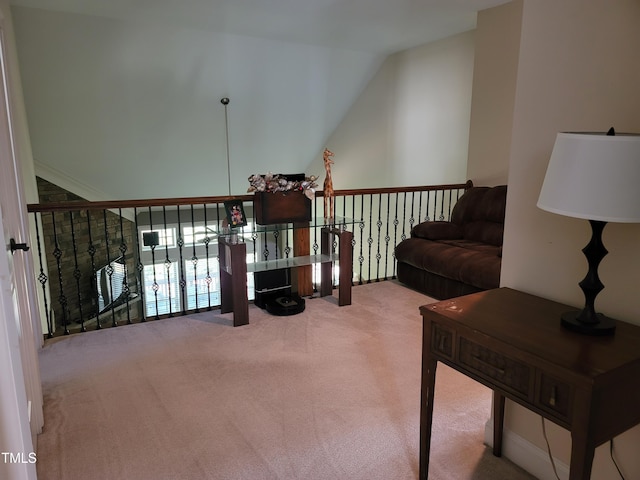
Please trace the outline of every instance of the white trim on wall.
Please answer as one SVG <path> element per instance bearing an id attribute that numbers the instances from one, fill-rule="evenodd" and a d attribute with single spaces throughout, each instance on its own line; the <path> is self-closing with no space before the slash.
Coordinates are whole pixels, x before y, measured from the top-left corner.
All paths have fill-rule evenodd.
<path id="1" fill-rule="evenodd" d="M 37 176 L 66 190 L 75 194 L 89 201 L 100 201 L 113 200 L 113 198 L 107 194 L 76 179 L 70 175 L 55 168 L 44 164 L 34 159 L 35 173 Z"/>

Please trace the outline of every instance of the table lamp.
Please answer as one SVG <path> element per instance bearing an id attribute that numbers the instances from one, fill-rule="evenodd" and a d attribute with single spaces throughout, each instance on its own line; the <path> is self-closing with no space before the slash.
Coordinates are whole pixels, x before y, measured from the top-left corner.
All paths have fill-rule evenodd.
<path id="1" fill-rule="evenodd" d="M 602 232 L 607 222 L 640 223 L 640 135 L 630 134 L 616 134 L 612 127 L 608 133 L 558 133 L 537 205 L 541 209 L 557 214 L 589 220 L 592 230 L 591 240 L 582 250 L 588 262 L 588 273 L 579 285 L 585 295 L 585 307 L 580 311 L 567 312 L 561 316 L 561 325 L 573 331 L 589 335 L 612 335 L 617 324 L 615 320 L 595 311 L 595 298 L 604 287 L 598 276 L 598 265 L 608 252 L 602 241 Z"/>

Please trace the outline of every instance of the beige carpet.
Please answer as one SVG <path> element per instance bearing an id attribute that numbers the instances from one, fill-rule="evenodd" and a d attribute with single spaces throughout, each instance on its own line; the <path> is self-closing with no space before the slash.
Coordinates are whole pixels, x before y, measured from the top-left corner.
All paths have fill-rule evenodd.
<path id="1" fill-rule="evenodd" d="M 231 480 L 314 479 L 410 480 L 418 478 L 419 412 L 422 325 L 418 307 L 433 300 L 389 281 L 354 287 L 352 306 L 338 307 L 335 297 L 309 299 L 304 313 L 289 317 L 274 317 L 251 306 L 249 326 L 232 328 L 230 314 L 205 313 L 75 335 L 48 342 L 40 355 L 45 403 L 45 429 L 38 439 L 38 475 L 40 480 L 217 479 Z M 441 364 L 438 368 L 430 476 L 433 480 L 532 479 L 506 460 L 494 458 L 483 444 L 483 427 L 490 414 L 491 391 Z"/>

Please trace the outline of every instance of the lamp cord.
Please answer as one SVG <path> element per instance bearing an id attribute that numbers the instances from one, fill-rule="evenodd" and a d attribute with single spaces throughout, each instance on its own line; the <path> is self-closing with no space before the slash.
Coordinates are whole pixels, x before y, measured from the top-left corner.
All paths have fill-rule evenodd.
<path id="1" fill-rule="evenodd" d="M 622 480 L 626 480 L 622 473 L 614 457 L 613 451 L 614 447 L 614 442 L 612 438 L 610 441 L 610 454 L 612 461 L 618 472 Z"/>
<path id="2" fill-rule="evenodd" d="M 557 471 L 554 460 L 552 455 L 551 450 L 546 431 L 545 420 L 541 415 L 542 430 L 543 434 L 545 440 L 550 461 L 554 473 L 557 480 L 560 480 Z M 626 480 L 620 469 L 614 457 L 613 451 L 614 445 L 613 438 L 610 441 L 610 455 L 613 463 L 616 468 L 621 479 Z"/>
<path id="3" fill-rule="evenodd" d="M 543 434 L 546 444 L 549 457 L 552 468 L 555 476 L 557 480 L 560 480 L 557 471 L 554 459 L 552 455 L 551 450 L 546 431 L 545 419 L 541 415 L 542 430 Z"/>

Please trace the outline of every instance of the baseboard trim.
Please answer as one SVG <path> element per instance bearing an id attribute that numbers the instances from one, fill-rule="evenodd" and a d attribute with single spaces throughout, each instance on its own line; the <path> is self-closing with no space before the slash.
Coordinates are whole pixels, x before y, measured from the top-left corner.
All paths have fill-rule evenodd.
<path id="1" fill-rule="evenodd" d="M 546 450 L 541 449 L 519 435 L 505 428 L 503 431 L 503 442 L 502 455 L 537 478 L 543 480 L 556 478 L 554 474 L 549 456 Z M 568 480 L 569 476 L 569 466 L 554 457 L 553 460 L 555 464 L 558 476 L 562 480 Z M 493 421 L 491 418 L 485 425 L 484 441 L 488 446 L 493 446 Z"/>

